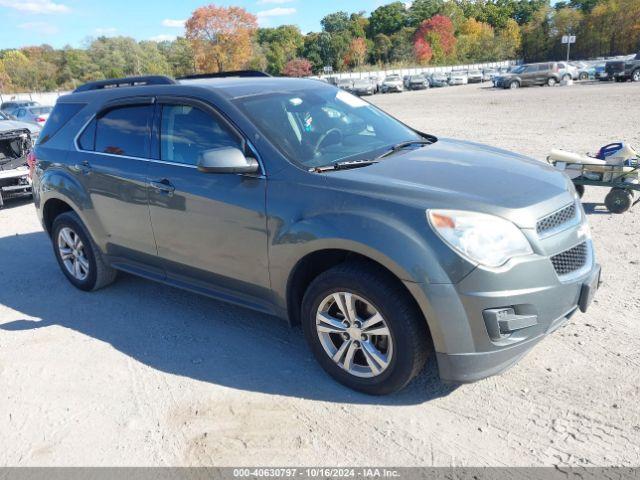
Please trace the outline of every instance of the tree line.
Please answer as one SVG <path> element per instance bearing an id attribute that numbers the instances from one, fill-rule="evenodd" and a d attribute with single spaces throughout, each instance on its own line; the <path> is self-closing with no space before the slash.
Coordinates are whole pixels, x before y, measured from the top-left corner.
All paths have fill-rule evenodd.
<path id="1" fill-rule="evenodd" d="M 285 25 L 273 28 L 259 28 L 256 17 L 242 8 L 208 5 L 196 9 L 185 25 L 185 35 L 172 41 L 138 41 L 128 37 L 101 37 L 88 40 L 85 47 L 55 49 L 47 45 L 0 51 L 0 92 L 68 90 L 86 81 L 146 74 L 180 76 L 196 73 L 247 69 L 259 69 L 274 75 L 305 76 L 322 72 L 325 66 L 337 71 L 390 67 L 438 65 L 481 62 L 521 58 L 527 61 L 562 59 L 566 51 L 560 40 L 566 34 L 576 35 L 578 39 L 573 49 L 573 58 L 590 58 L 630 53 L 640 50 L 640 0 L 560 0 L 552 6 L 549 0 L 414 0 L 409 7 L 399 1 L 380 6 L 370 13 L 338 11 L 321 19 L 321 31 L 303 34 L 296 25 Z"/>

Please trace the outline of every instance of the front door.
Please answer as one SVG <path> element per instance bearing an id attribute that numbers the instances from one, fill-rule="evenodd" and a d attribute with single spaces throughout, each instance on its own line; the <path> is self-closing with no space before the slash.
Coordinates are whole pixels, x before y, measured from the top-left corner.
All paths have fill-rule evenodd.
<path id="1" fill-rule="evenodd" d="M 160 262 L 164 267 L 169 281 L 230 300 L 242 296 L 245 304 L 253 299 L 267 300 L 269 287 L 265 201 L 266 179 L 261 175 L 216 174 L 199 172 L 196 165 L 201 152 L 215 148 L 233 146 L 243 149 L 244 141 L 210 106 L 199 102 L 165 98 L 158 101 L 156 113 L 156 129 L 154 153 L 158 160 L 150 163 L 148 175 L 150 183 L 150 214 Z"/>

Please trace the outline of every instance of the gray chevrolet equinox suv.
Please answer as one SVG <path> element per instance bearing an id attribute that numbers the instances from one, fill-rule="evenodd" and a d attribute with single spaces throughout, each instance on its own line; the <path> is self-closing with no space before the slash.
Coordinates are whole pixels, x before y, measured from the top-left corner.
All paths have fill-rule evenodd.
<path id="1" fill-rule="evenodd" d="M 140 77 L 90 83 L 59 99 L 31 157 L 35 206 L 63 273 L 75 287 L 90 292 L 112 283 L 120 270 L 280 317 L 301 326 L 310 348 L 322 367 L 339 382 L 368 394 L 386 394 L 404 387 L 428 361 L 436 362 L 443 382 L 471 382 L 505 370 L 580 309 L 585 312 L 598 286 L 600 276 L 585 215 L 569 179 L 542 162 L 484 145 L 440 138 L 416 131 L 359 98 L 320 81 L 259 76 L 255 71 L 174 80 L 166 77 Z"/>

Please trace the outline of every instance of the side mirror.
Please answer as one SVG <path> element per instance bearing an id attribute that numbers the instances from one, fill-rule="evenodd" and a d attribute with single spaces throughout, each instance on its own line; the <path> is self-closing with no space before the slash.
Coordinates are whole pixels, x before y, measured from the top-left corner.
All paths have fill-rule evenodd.
<path id="1" fill-rule="evenodd" d="M 256 159 L 246 157 L 240 149 L 233 147 L 222 147 L 201 152 L 198 161 L 197 167 L 200 172 L 207 173 L 224 173 L 228 174 L 249 173 L 257 173 L 259 170 L 259 165 Z"/>

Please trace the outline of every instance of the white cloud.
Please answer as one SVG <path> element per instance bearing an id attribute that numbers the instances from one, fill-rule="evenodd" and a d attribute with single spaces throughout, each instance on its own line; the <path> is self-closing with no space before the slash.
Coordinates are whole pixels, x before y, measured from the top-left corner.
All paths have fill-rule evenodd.
<path id="1" fill-rule="evenodd" d="M 58 27 L 47 22 L 28 22 L 17 25 L 20 28 L 26 30 L 33 31 L 38 34 L 50 35 L 54 35 L 59 33 Z"/>
<path id="2" fill-rule="evenodd" d="M 277 7 L 271 9 L 257 12 L 256 14 L 258 18 L 272 17 L 279 16 L 283 16 L 295 14 L 297 10 L 294 8 L 289 8 Z"/>
<path id="3" fill-rule="evenodd" d="M 157 42 L 170 41 L 174 41 L 177 37 L 176 35 L 168 34 L 160 34 L 150 38 L 149 40 Z"/>
<path id="4" fill-rule="evenodd" d="M 165 19 L 162 21 L 162 25 L 166 27 L 175 28 L 182 28 L 185 26 L 186 20 L 172 19 Z"/>
<path id="5" fill-rule="evenodd" d="M 39 14 L 66 13 L 70 11 L 70 8 L 64 4 L 56 3 L 52 0 L 0 0 L 0 7 L 5 7 L 24 12 Z"/>
<path id="6" fill-rule="evenodd" d="M 104 28 L 96 28 L 94 31 L 95 34 L 99 36 L 106 36 L 115 34 L 117 32 L 117 28 L 113 27 L 108 27 Z"/>
<path id="7" fill-rule="evenodd" d="M 282 4 L 291 3 L 296 0 L 258 0 L 257 3 L 258 5 L 269 4 Z"/>

